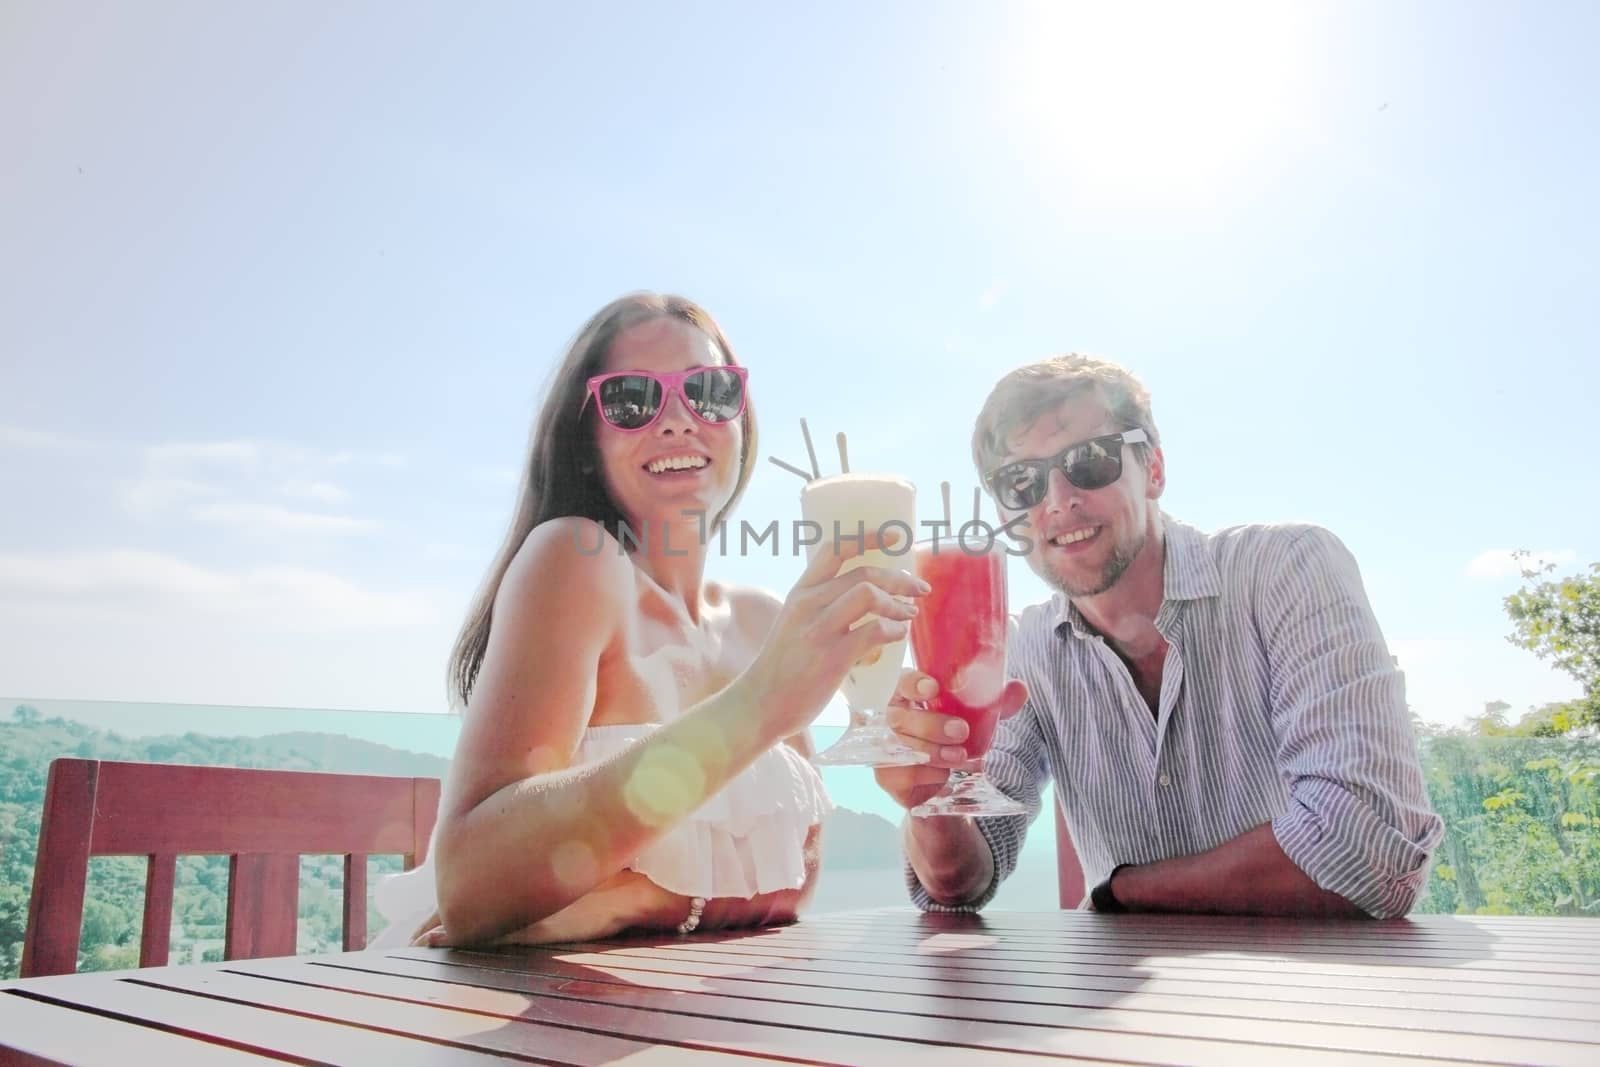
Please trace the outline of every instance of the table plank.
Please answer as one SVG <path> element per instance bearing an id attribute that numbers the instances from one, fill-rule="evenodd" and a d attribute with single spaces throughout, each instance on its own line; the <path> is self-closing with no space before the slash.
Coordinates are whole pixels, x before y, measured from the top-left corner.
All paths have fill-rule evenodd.
<path id="1" fill-rule="evenodd" d="M 1558 939 L 1579 938 L 1600 939 L 1600 918 L 1424 914 L 1385 920 L 1346 918 L 1298 918 L 1170 913 L 1142 913 L 1121 917 L 1146 932 L 1213 930 L 1250 934 L 1266 928 L 1329 937 L 1347 936 L 1364 939 L 1370 932 L 1407 931 L 1431 935 L 1470 928 L 1511 936 L 1533 936 Z M 819 920 L 834 925 L 886 917 L 913 920 L 919 925 L 958 924 L 977 917 L 994 926 L 1021 930 L 1058 929 L 1071 924 L 1091 924 L 1119 918 L 1090 910 L 1064 909 L 1051 911 L 986 910 L 975 916 L 969 913 L 920 912 L 909 904 L 829 912 L 806 912 L 800 922 Z"/>
<path id="2" fill-rule="evenodd" d="M 999 925 L 981 917 L 961 923 L 915 923 L 861 920 L 841 921 L 802 920 L 780 931 L 784 937 L 817 937 L 888 944 L 925 941 L 931 937 L 990 936 L 1023 945 L 1046 938 L 1065 948 L 1119 952 L 1237 952 L 1244 949 L 1292 953 L 1301 957 L 1367 963 L 1374 960 L 1430 966 L 1472 961 L 1493 965 L 1500 963 L 1546 963 L 1592 969 L 1600 941 L 1547 942 L 1529 937 L 1478 931 L 1419 931 L 1375 925 L 1361 937 L 1333 936 L 1272 926 L 1258 930 L 1197 928 L 1190 931 L 1153 931 L 1127 915 L 1103 915 L 1092 922 L 1031 929 Z"/>
<path id="3" fill-rule="evenodd" d="M 1508 1037 L 1550 1038 L 1600 1043 L 1600 1023 L 1586 1007 L 1560 1002 L 1550 1005 L 1532 998 L 1475 997 L 1449 994 L 1341 994 L 1347 991 L 1293 988 L 1284 990 L 1234 983 L 1158 983 L 1140 979 L 1059 981 L 1047 986 L 982 983 L 941 975 L 908 977 L 794 970 L 752 973 L 749 969 L 675 955 L 664 958 L 606 953 L 530 952 L 527 956 L 488 957 L 484 966 L 577 978 L 585 968 L 598 968 L 630 977 L 646 974 L 737 983 L 750 996 L 765 996 L 762 986 L 870 992 L 1063 1006 L 1106 1006 L 1252 1018 L 1384 1026 Z"/>
<path id="4" fill-rule="evenodd" d="M 1376 986 L 1396 977 L 1433 982 L 1474 983 L 1485 986 L 1561 989 L 1581 980 L 1592 985 L 1600 972 L 1568 971 L 1553 967 L 1526 969 L 1528 965 L 1499 968 L 1460 962 L 1432 967 L 1414 964 L 1349 963 L 1322 959 L 1298 960 L 1293 955 L 1268 951 L 1182 954 L 1101 953 L 1058 950 L 1036 943 L 1025 948 L 999 943 L 985 948 L 932 953 L 905 946 L 878 947 L 860 942 L 795 939 L 784 941 L 767 938 L 690 939 L 681 943 L 681 952 L 720 951 L 774 959 L 830 959 L 931 965 L 930 961 L 959 960 L 962 964 L 1015 972 L 1107 967 L 1114 971 L 1160 972 L 1177 976 L 1196 970 L 1230 973 L 1245 981 L 1252 975 L 1276 976 L 1289 969 L 1321 978 L 1352 977 Z M 577 944 L 572 947 L 592 951 L 604 946 L 599 942 Z"/>
<path id="5" fill-rule="evenodd" d="M 314 1020 L 267 1009 L 150 987 L 133 978 L 92 975 L 65 975 L 30 980 L 25 987 L 30 995 L 61 1005 L 119 1018 L 141 1027 L 152 1027 L 294 1062 L 310 1064 L 383 1064 L 387 1067 L 431 1067 L 458 1063 L 505 1067 L 506 1058 L 457 1047 L 407 1039 L 352 1026 Z M 166 972 L 201 971 L 205 968 L 168 968 Z M 550 1060 L 523 1060 L 551 1065 Z"/>
<path id="6" fill-rule="evenodd" d="M 988 934 L 1029 936 L 1041 932 L 1069 938 L 1075 943 L 1126 946 L 1238 947 L 1240 942 L 1330 954 L 1427 957 L 1568 959 L 1588 966 L 1594 963 L 1593 949 L 1600 947 L 1600 921 L 1593 937 L 1495 930 L 1451 916 L 1448 923 L 1417 923 L 1409 920 L 1324 922 L 1257 919 L 1248 923 L 1211 916 L 1188 917 L 1186 923 L 1153 923 L 1154 916 L 1103 915 L 1096 913 L 1072 913 L 1053 924 L 1034 916 L 1025 916 L 1027 923 L 1012 922 L 1006 913 L 959 919 L 935 915 L 922 916 L 908 925 L 903 912 L 874 916 L 868 912 L 806 917 L 774 932 L 800 932 L 821 927 L 833 935 L 925 937 L 941 931 L 971 929 L 975 922 Z"/>
<path id="7" fill-rule="evenodd" d="M 836 934 L 916 936 L 981 927 L 991 933 L 1023 939 L 1040 936 L 1063 939 L 1085 939 L 1135 945 L 1168 944 L 1202 940 L 1220 941 L 1236 946 L 1244 944 L 1292 945 L 1309 949 L 1361 951 L 1380 948 L 1402 954 L 1413 949 L 1445 953 L 1463 951 L 1472 956 L 1501 952 L 1582 957 L 1600 944 L 1600 918 L 1551 920 L 1552 926 L 1533 920 L 1492 923 L 1475 916 L 1425 916 L 1420 919 L 1372 920 L 1301 920 L 1200 915 L 1108 915 L 1091 911 L 1064 911 L 1056 913 L 985 912 L 976 915 L 963 913 L 925 913 L 899 907 L 868 910 L 803 915 L 798 922 L 770 930 L 775 933 L 821 926 Z"/>
<path id="8" fill-rule="evenodd" d="M 574 983 L 565 983 L 565 995 L 496 988 L 492 983 L 456 982 L 390 974 L 378 969 L 386 961 L 371 955 L 348 965 L 331 959 L 240 961 L 229 966 L 235 973 L 315 983 L 321 996 L 331 988 L 518 1019 L 698 1049 L 735 1050 L 753 1056 L 816 1064 L 881 1064 L 899 1067 L 912 1059 L 921 1067 L 972 1067 L 974 1053 L 967 1049 L 902 1039 L 898 1036 L 830 1030 L 820 1012 L 786 1027 L 762 1021 L 644 1008 L 615 1001 L 589 1000 L 573 995 Z M 985 1051 L 983 1062 L 1028 1067 L 1043 1063 L 1154 1063 L 1149 1057 L 1131 1059 L 1081 1058 L 1067 1053 L 1051 1056 L 1003 1050 Z"/>
<path id="9" fill-rule="evenodd" d="M 727 951 L 717 951 L 718 946 L 705 946 L 693 953 L 676 952 L 670 947 L 621 945 L 607 951 L 607 955 L 620 958 L 650 958 L 680 961 L 690 970 L 704 960 L 743 968 L 750 977 L 771 972 L 798 972 L 919 979 L 934 974 L 947 978 L 1016 988 L 1061 988 L 1083 981 L 1118 983 L 1117 989 L 1163 982 L 1180 992 L 1201 986 L 1225 983 L 1248 985 L 1265 997 L 1296 1000 L 1303 999 L 1306 991 L 1330 990 L 1333 996 L 1350 996 L 1363 1003 L 1376 996 L 1432 995 L 1453 996 L 1445 990 L 1460 988 L 1437 976 L 1417 979 L 1387 977 L 1381 982 L 1324 974 L 1266 970 L 1256 973 L 1194 969 L 1166 973 L 1122 967 L 1079 967 L 1069 971 L 1047 968 L 1020 970 L 973 960 L 955 964 L 923 961 L 905 965 L 874 961 L 870 956 L 861 961 L 824 957 L 749 955 L 728 944 Z M 1587 986 L 1472 985 L 1473 995 L 1528 999 L 1529 993 L 1551 1002 L 1549 1014 L 1557 1018 L 1592 1018 L 1596 1013 L 1595 992 Z M 562 946 L 560 952 L 585 951 L 586 946 Z M 588 946 L 587 950 L 604 951 L 604 946 Z"/>
<path id="10" fill-rule="evenodd" d="M 765 1000 L 709 988 L 702 978 L 684 990 L 656 990 L 644 981 L 624 981 L 593 968 L 585 981 L 546 976 L 523 969 L 467 968 L 412 959 L 404 970 L 414 976 L 518 992 L 538 998 L 563 998 L 701 1016 L 847 1033 L 877 1033 L 902 1040 L 1031 1053 L 1070 1053 L 1084 1056 L 1176 1058 L 1176 1062 L 1276 1062 L 1290 1055 L 1303 1062 L 1393 1062 L 1394 1045 L 1415 1062 L 1468 1062 L 1460 1056 L 1430 1052 L 1415 1033 L 1329 1027 L 1251 1022 L 1247 1029 L 1236 1019 L 1096 1009 L 1063 1009 L 989 1001 L 931 1000 L 859 993 L 830 1001 L 816 996 L 801 1001 Z M 1554 1061 L 1591 1067 L 1593 1048 L 1581 1048 L 1575 1062 L 1564 1048 L 1553 1048 Z M 1172 1043 L 1165 1054 L 1150 1051 L 1156 1043 Z M 1470 1059 L 1482 1062 L 1484 1039 Z M 398 972 L 396 959 L 385 968 Z"/>
<path id="11" fill-rule="evenodd" d="M 109 1058 L 181 1064 L 267 1056 L 298 1062 L 409 1064 L 538 1062 L 564 1065 L 798 1062 L 964 1067 L 1045 1062 L 1275 1066 L 1285 1062 L 1376 1067 L 1512 1063 L 1589 1067 L 1600 1060 L 1600 922 L 1436 916 L 1386 922 L 1263 920 L 1208 916 L 1106 916 L 1088 912 L 997 912 L 980 916 L 930 915 L 898 908 L 818 916 L 784 927 L 555 946 L 479 950 L 405 949 L 0 982 L 0 1062 L 104 1062 Z"/>
<path id="12" fill-rule="evenodd" d="M 999 963 L 1064 965 L 1074 963 L 1144 967 L 1156 965 L 1217 967 L 1223 969 L 1256 970 L 1266 964 L 1276 969 L 1288 964 L 1321 973 L 1363 973 L 1377 976 L 1386 972 L 1448 974 L 1457 981 L 1565 985 L 1577 979 L 1600 983 L 1600 966 L 1586 966 L 1556 961 L 1477 961 L 1461 959 L 1442 960 L 1338 958 L 1271 949 L 1186 950 L 1182 947 L 1100 951 L 1093 947 L 1008 944 L 999 940 L 987 945 L 933 941 L 917 944 L 872 944 L 831 939 L 795 939 L 783 940 L 756 940 L 744 945 L 749 949 L 767 948 L 770 952 L 811 957 L 856 951 L 901 959 L 968 958 L 980 955 Z"/>
<path id="13" fill-rule="evenodd" d="M 1006 1000 L 965 999 L 876 991 L 711 982 L 702 978 L 653 975 L 580 967 L 555 976 L 530 968 L 489 970 L 468 977 L 459 968 L 411 959 L 405 973 L 543 996 L 568 996 L 650 1008 L 784 1022 L 823 1007 L 835 1026 L 866 1033 L 871 1012 L 902 1023 L 913 1018 L 933 1032 L 946 1032 L 953 1024 L 974 1026 L 988 1033 L 987 1041 L 1020 1051 L 1050 1051 L 1049 1033 L 1078 1044 L 1090 1035 L 1193 1038 L 1229 1044 L 1236 1054 L 1304 1055 L 1301 1050 L 1335 1050 L 1341 1055 L 1400 1055 L 1467 1062 L 1510 1063 L 1538 1062 L 1560 1067 L 1593 1067 L 1597 1046 L 1581 1040 L 1553 1040 L 1527 1032 L 1517 1037 L 1455 1034 L 1444 1030 L 1383 1026 L 1351 1016 L 1337 1023 L 1263 1019 L 1241 1004 L 1233 1011 L 1205 1013 L 1155 1009 L 1131 1010 L 1114 996 L 1101 1004 L 1029 1004 Z"/>
<path id="14" fill-rule="evenodd" d="M 1190 957 L 1212 960 L 1290 959 L 1314 966 L 1329 965 L 1364 967 L 1449 967 L 1454 971 L 1501 972 L 1532 975 L 1556 973 L 1600 978 L 1600 960 L 1586 952 L 1495 951 L 1489 942 L 1474 952 L 1461 945 L 1450 949 L 1387 947 L 1378 942 L 1341 948 L 1297 945 L 1263 939 L 1183 938 L 1133 941 L 1078 936 L 1076 931 L 1040 931 L 1024 936 L 996 931 L 977 921 L 966 928 L 919 932 L 896 928 L 843 930 L 813 922 L 759 933 L 740 939 L 746 943 L 823 951 L 871 945 L 872 950 L 908 954 L 956 952 L 967 946 L 996 957 L 1024 960 L 1065 954 L 1077 959 L 1110 961 Z M 1101 916 L 1099 922 L 1112 926 L 1128 921 L 1128 916 Z"/>
<path id="15" fill-rule="evenodd" d="M 629 1064 L 722 1065 L 772 1063 L 771 1059 L 729 1053 L 704 1047 L 657 1046 L 604 1033 L 541 1023 L 479 1004 L 442 1005 L 434 995 L 403 1000 L 381 995 L 359 995 L 373 990 L 345 991 L 333 984 L 315 984 L 330 968 L 311 968 L 302 961 L 278 959 L 269 964 L 244 960 L 223 970 L 174 969 L 149 980 L 159 987 L 284 1011 L 309 1018 L 356 1025 L 390 1033 L 480 1050 L 555 1061 L 575 1067 L 597 1067 L 626 1057 Z"/>
<path id="16" fill-rule="evenodd" d="M 76 1067 L 122 1067 L 129 1062 L 162 1064 L 166 1067 L 206 1067 L 283 1062 L 268 1057 L 156 1029 L 139 1026 L 88 1011 L 37 1000 L 26 995 L 7 991 L 0 993 L 0 1062 L 10 1065 L 72 1064 Z"/>

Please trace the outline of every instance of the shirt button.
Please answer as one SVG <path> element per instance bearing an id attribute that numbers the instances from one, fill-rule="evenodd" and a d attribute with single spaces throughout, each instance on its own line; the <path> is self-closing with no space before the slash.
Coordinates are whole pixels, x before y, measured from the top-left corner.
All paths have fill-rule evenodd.
<path id="1" fill-rule="evenodd" d="M 1170 785 L 1170 778 L 1165 772 L 1159 775 L 1158 781 L 1161 786 L 1165 787 Z"/>

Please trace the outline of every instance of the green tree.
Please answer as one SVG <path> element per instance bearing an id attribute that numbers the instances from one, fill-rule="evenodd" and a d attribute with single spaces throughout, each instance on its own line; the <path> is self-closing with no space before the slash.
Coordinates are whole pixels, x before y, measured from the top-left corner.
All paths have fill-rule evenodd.
<path id="1" fill-rule="evenodd" d="M 1417 911 L 1533 915 L 1600 915 L 1600 746 L 1588 739 L 1524 736 L 1503 732 L 1492 713 L 1475 719 L 1473 729 L 1442 732 L 1419 739 L 1424 777 L 1435 809 L 1446 822 L 1446 833 Z"/>
<path id="2" fill-rule="evenodd" d="M 1468 718 L 1467 725 L 1470 732 L 1482 736 L 1506 736 L 1515 732 L 1508 720 L 1508 714 L 1512 706 L 1504 701 L 1496 700 L 1486 703 L 1482 714 Z"/>
<path id="3" fill-rule="evenodd" d="M 1563 578 L 1554 577 L 1555 564 L 1532 565 L 1530 553 L 1523 551 L 1515 556 L 1529 564 L 1523 568 L 1524 587 L 1506 598 L 1504 604 L 1515 630 L 1507 639 L 1549 661 L 1579 682 L 1584 694 L 1573 702 L 1547 706 L 1525 725 L 1529 733 L 1572 734 L 1600 729 L 1600 563 L 1591 564 L 1586 572 Z"/>

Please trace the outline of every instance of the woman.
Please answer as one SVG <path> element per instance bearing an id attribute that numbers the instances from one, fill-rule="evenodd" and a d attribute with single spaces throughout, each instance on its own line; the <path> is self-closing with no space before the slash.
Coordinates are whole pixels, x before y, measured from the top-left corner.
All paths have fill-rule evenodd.
<path id="1" fill-rule="evenodd" d="M 429 864 L 394 883 L 386 912 L 404 888 L 434 888 L 436 897 L 408 901 L 426 919 L 412 930 L 416 944 L 531 943 L 604 937 L 629 929 L 723 928 L 792 920 L 815 877 L 818 822 L 830 807 L 808 755 L 807 728 L 857 658 L 904 635 L 923 583 L 904 573 L 863 567 L 839 576 L 839 564 L 861 546 L 819 554 L 786 600 L 704 580 L 705 542 L 742 494 L 756 460 L 756 423 L 745 397 L 746 373 L 711 316 L 687 299 L 646 294 L 623 297 L 599 311 L 577 335 L 557 372 L 535 427 L 515 521 L 453 651 L 452 690 L 465 706 L 464 724 L 444 790 Z"/>

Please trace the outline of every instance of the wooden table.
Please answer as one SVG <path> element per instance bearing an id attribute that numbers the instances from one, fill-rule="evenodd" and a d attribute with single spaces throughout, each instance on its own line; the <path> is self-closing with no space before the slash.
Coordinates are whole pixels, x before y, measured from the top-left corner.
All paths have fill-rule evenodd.
<path id="1" fill-rule="evenodd" d="M 0 1062 L 211 1064 L 279 1059 L 392 1067 L 413 1063 L 718 1064 L 764 1060 L 928 1067 L 1058 1061 L 1225 1065 L 1499 1063 L 1600 1066 L 1600 920 L 1428 917 L 1389 922 L 1311 922 L 1000 911 L 980 918 L 920 915 L 906 908 L 812 916 L 793 926 L 737 935 L 715 934 L 504 951 L 398 950 L 43 978 L 0 985 Z"/>

